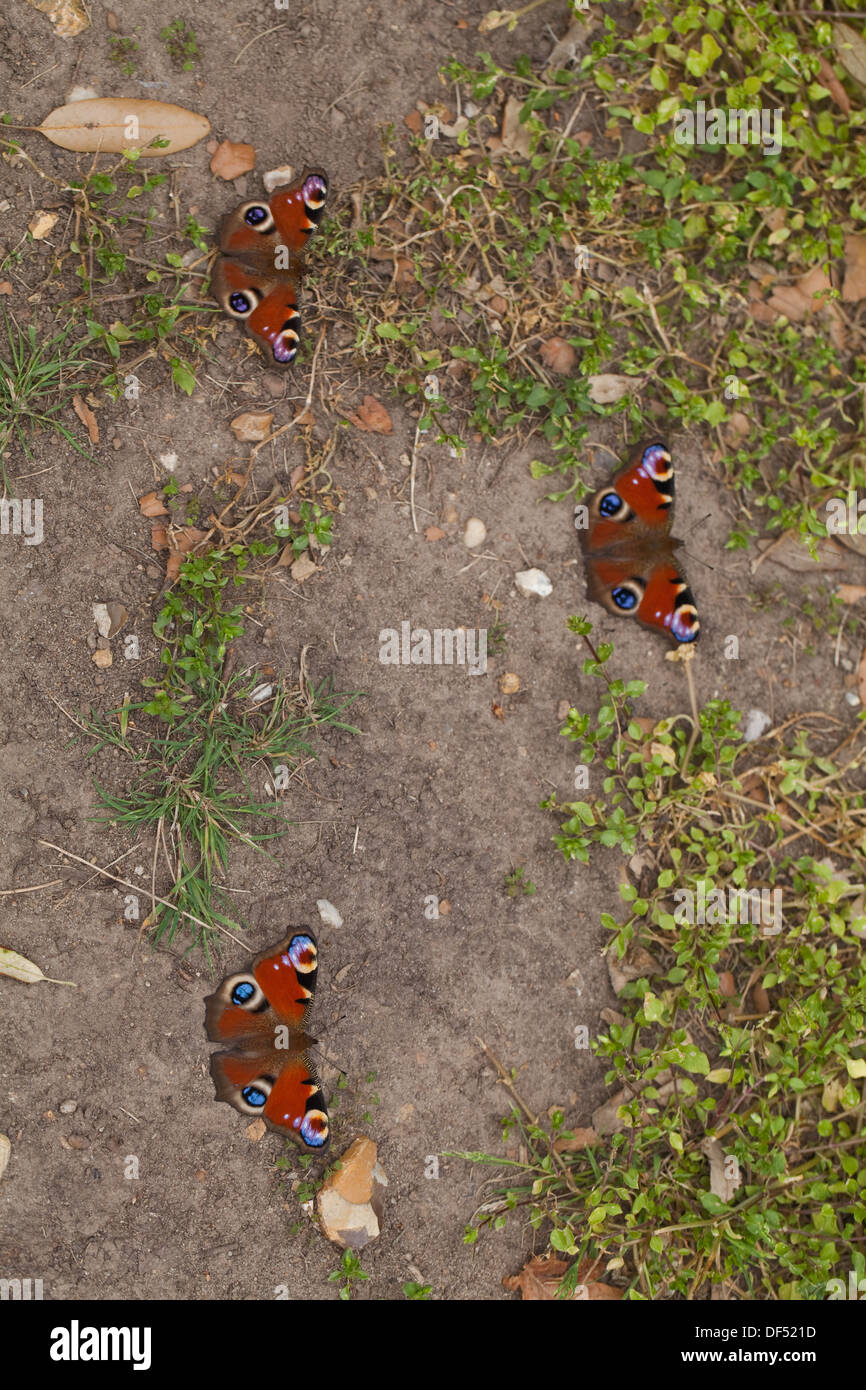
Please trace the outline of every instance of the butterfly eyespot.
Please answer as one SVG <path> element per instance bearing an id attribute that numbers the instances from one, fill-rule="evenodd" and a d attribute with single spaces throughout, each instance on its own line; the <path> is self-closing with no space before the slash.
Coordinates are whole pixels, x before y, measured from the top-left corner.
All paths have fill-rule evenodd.
<path id="1" fill-rule="evenodd" d="M 305 180 L 302 191 L 304 201 L 308 209 L 315 211 L 320 210 L 324 204 L 328 189 L 327 181 L 321 175 L 312 175 Z"/>
<path id="2" fill-rule="evenodd" d="M 611 591 L 611 598 L 614 604 L 621 612 L 628 613 L 634 611 L 640 603 L 643 597 L 644 589 L 641 581 L 633 579 L 616 586 Z"/>
<path id="3" fill-rule="evenodd" d="M 313 972 L 317 969 L 317 951 L 316 944 L 310 936 L 305 934 L 298 934 L 290 941 L 286 954 L 287 961 L 300 973 L 305 974 Z"/>
<path id="4" fill-rule="evenodd" d="M 261 1081 L 242 1087 L 241 1095 L 246 1104 L 256 1111 L 265 1107 L 270 1091 L 270 1086 L 263 1078 Z"/>
<path id="5" fill-rule="evenodd" d="M 599 500 L 598 507 L 599 514 L 603 517 L 611 519 L 617 516 L 626 505 L 621 497 L 615 491 L 611 490 L 603 495 Z"/>
<path id="6" fill-rule="evenodd" d="M 273 346 L 273 356 L 279 363 L 286 364 L 292 362 L 297 354 L 299 342 L 300 315 L 295 314 L 285 322 L 281 331 L 275 340 Z"/>
<path id="7" fill-rule="evenodd" d="M 642 453 L 642 466 L 647 474 L 656 485 L 665 484 L 672 494 L 673 490 L 673 468 L 670 453 L 664 445 L 657 442 L 647 447 Z"/>
<path id="8" fill-rule="evenodd" d="M 327 1114 L 320 1110 L 312 1109 L 307 1111 L 303 1118 L 295 1123 L 302 1139 L 307 1146 L 316 1148 L 325 1146 L 329 1136 L 329 1122 Z"/>
<path id="9" fill-rule="evenodd" d="M 257 1012 L 267 1007 L 267 999 L 253 977 L 246 975 L 229 978 L 225 983 L 224 988 L 232 1005 L 242 1008 L 249 1012 Z"/>
<path id="10" fill-rule="evenodd" d="M 264 232 L 270 230 L 274 225 L 272 216 L 268 207 L 261 204 L 252 204 L 244 211 L 244 221 L 255 230 Z"/>
<path id="11" fill-rule="evenodd" d="M 246 291 L 235 291 L 231 293 L 225 303 L 226 310 L 231 316 L 242 319 L 247 318 L 257 306 L 260 297 L 257 292 L 252 288 Z"/>

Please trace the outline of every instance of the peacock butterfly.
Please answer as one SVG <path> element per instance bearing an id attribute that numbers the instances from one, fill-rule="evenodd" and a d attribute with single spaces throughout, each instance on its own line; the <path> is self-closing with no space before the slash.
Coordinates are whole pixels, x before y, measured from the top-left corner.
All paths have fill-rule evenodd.
<path id="1" fill-rule="evenodd" d="M 304 1030 L 318 975 L 316 937 L 307 928 L 295 928 L 282 940 L 254 958 L 246 971 L 229 975 L 207 999 L 205 1027 L 209 1040 L 225 1044 L 228 1050 L 213 1053 L 210 1067 L 218 1101 L 225 1101 L 247 1116 L 261 1116 L 270 1127 L 297 1140 L 307 1152 L 322 1154 L 329 1143 L 329 1123 L 325 1101 L 307 1052 L 314 1041 Z"/>
<path id="2" fill-rule="evenodd" d="M 638 448 L 626 467 L 592 496 L 588 505 L 579 504 L 575 510 L 575 524 L 579 531 L 586 560 L 588 596 L 619 616 L 636 617 L 642 623 L 672 637 L 679 645 L 697 641 L 700 625 L 693 595 L 674 555 L 682 542 L 670 537 L 674 491 L 674 471 L 670 452 L 664 443 L 657 441 Z"/>
<path id="3" fill-rule="evenodd" d="M 321 220 L 328 192 L 327 174 L 321 169 L 306 169 L 296 181 L 275 191 L 269 201 L 247 201 L 222 219 L 219 235 L 220 255 L 215 263 L 211 291 L 226 313 L 245 324 L 248 333 L 264 350 L 268 360 L 281 367 L 290 365 L 298 351 L 301 323 L 298 305 L 299 282 L 303 273 L 305 245 Z"/>

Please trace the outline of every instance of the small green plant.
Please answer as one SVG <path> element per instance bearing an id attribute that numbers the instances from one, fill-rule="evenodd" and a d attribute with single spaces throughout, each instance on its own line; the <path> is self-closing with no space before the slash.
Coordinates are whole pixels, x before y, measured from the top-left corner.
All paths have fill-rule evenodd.
<path id="1" fill-rule="evenodd" d="M 360 1257 L 349 1249 L 343 1253 L 339 1269 L 331 1272 L 328 1277 L 328 1281 L 332 1283 L 340 1283 L 339 1295 L 341 1300 L 350 1301 L 352 1286 L 370 1279 L 370 1275 L 362 1270 Z"/>
<path id="2" fill-rule="evenodd" d="M 526 869 L 522 866 L 518 866 L 507 875 L 505 881 L 505 892 L 509 898 L 515 898 L 519 896 L 534 896 L 536 892 L 536 886 L 526 875 Z"/>
<path id="3" fill-rule="evenodd" d="M 275 534 L 282 539 L 291 538 L 293 554 L 299 555 L 310 546 L 311 539 L 315 539 L 319 546 L 330 546 L 333 542 L 332 530 L 333 516 L 325 512 L 319 504 L 304 500 L 300 503 L 298 515 L 300 520 L 294 527 L 290 521 L 278 520 L 275 524 Z"/>
<path id="4" fill-rule="evenodd" d="M 408 1300 L 417 1301 L 430 1301 L 432 1296 L 433 1286 L 410 1281 L 403 1284 L 402 1288 L 404 1295 Z"/>
<path id="5" fill-rule="evenodd" d="M 125 76 L 134 76 L 136 69 L 136 60 L 134 56 L 139 50 L 139 43 L 131 37 L 114 33 L 108 36 L 111 61 L 116 64 Z"/>
<path id="6" fill-rule="evenodd" d="M 199 57 L 195 31 L 178 17 L 160 31 L 160 37 L 171 60 L 184 71 L 192 70 Z"/>
<path id="7" fill-rule="evenodd" d="M 71 418 L 72 398 L 93 381 L 98 362 L 87 354 L 88 341 L 70 342 L 70 325 L 41 342 L 34 324 L 23 330 L 13 318 L 5 316 L 5 326 L 8 351 L 6 357 L 0 357 L 0 468 L 6 488 L 10 485 L 5 468 L 5 458 L 11 442 L 16 439 L 29 458 L 34 435 L 40 431 L 54 432 L 81 454 L 92 461 L 90 452 L 69 429 L 63 418 Z"/>

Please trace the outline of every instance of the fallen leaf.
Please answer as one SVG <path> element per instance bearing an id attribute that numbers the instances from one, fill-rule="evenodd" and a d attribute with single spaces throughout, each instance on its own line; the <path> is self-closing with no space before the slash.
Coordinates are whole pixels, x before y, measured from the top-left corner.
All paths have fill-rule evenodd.
<path id="1" fill-rule="evenodd" d="M 292 578 L 299 583 L 303 582 L 318 570 L 318 568 L 307 552 L 303 552 L 294 562 L 291 566 L 290 573 Z"/>
<path id="2" fill-rule="evenodd" d="M 11 282 L 7 280 L 0 281 L 0 294 L 12 294 L 14 291 Z"/>
<path id="3" fill-rule="evenodd" d="M 836 595 L 841 601 L 847 605 L 851 605 L 856 603 L 866 596 L 866 586 L 847 584 L 839 584 L 836 589 Z"/>
<path id="4" fill-rule="evenodd" d="M 40 210 L 34 216 L 28 225 L 28 231 L 34 240 L 41 240 L 46 238 L 55 225 L 58 219 L 57 214 Z"/>
<path id="5" fill-rule="evenodd" d="M 710 1191 L 724 1203 L 730 1203 L 742 1182 L 742 1178 L 736 1158 L 725 1153 L 719 1140 L 708 1136 L 701 1143 L 701 1150 L 708 1160 L 710 1167 Z"/>
<path id="6" fill-rule="evenodd" d="M 524 1301 L 546 1301 L 555 1299 L 557 1289 L 568 1268 L 567 1263 L 553 1254 L 545 1256 L 533 1256 L 518 1274 L 504 1277 L 501 1284 L 510 1291 L 520 1291 Z"/>
<path id="7" fill-rule="evenodd" d="M 866 704 L 866 647 L 864 647 L 858 664 L 857 673 L 857 692 L 862 704 Z"/>
<path id="8" fill-rule="evenodd" d="M 830 320 L 830 337 L 836 347 L 843 347 L 845 341 L 844 328 L 837 307 L 828 297 L 832 289 L 832 284 L 824 268 L 817 265 L 792 284 L 774 286 L 768 299 L 764 302 L 760 297 L 760 291 L 754 284 L 750 284 L 749 291 L 753 297 L 750 303 L 751 314 L 757 321 L 775 323 L 777 317 L 782 314 L 791 322 L 802 322 L 811 314 L 817 312 Z"/>
<path id="9" fill-rule="evenodd" d="M 313 426 L 316 422 L 316 417 L 310 408 L 305 406 L 294 418 L 294 423 L 300 426 L 305 427 Z M 291 476 L 294 477 L 300 467 L 302 471 L 306 465 L 298 465 Z"/>
<path id="10" fill-rule="evenodd" d="M 554 1142 L 554 1151 L 558 1153 L 580 1152 L 586 1148 L 594 1146 L 598 1141 L 599 1137 L 595 1129 L 591 1128 L 578 1128 L 573 1131 L 570 1138 L 562 1137 Z"/>
<path id="11" fill-rule="evenodd" d="M 404 119 L 404 123 L 411 133 L 417 136 L 420 135 L 423 129 L 423 119 L 421 114 L 417 109 L 409 113 Z"/>
<path id="12" fill-rule="evenodd" d="M 72 397 L 72 402 L 75 413 L 88 430 L 90 441 L 94 445 L 99 443 L 100 434 L 97 419 L 90 407 L 77 394 Z"/>
<path id="13" fill-rule="evenodd" d="M 26 983 L 34 983 L 42 981 L 77 987 L 75 982 L 56 980 L 44 975 L 40 968 L 30 961 L 19 954 L 7 948 L 0 948 L 0 973 Z"/>
<path id="14" fill-rule="evenodd" d="M 92 659 L 95 665 L 100 669 L 108 669 L 113 663 L 113 659 L 111 651 L 106 649 L 97 649 L 92 655 Z"/>
<path id="15" fill-rule="evenodd" d="M 509 96 L 506 102 L 500 134 L 502 144 L 506 151 L 521 158 L 528 158 L 531 150 L 531 137 L 528 125 L 520 123 L 519 117 L 525 103 L 519 97 Z"/>
<path id="16" fill-rule="evenodd" d="M 245 1130 L 245 1136 L 252 1142 L 259 1142 L 267 1131 L 267 1126 L 262 1118 L 258 1116 Z"/>
<path id="17" fill-rule="evenodd" d="M 866 41 L 856 30 L 844 23 L 837 23 L 832 26 L 834 44 L 839 61 L 850 76 L 862 86 L 866 88 Z"/>
<path id="18" fill-rule="evenodd" d="M 173 532 L 168 538 L 170 554 L 166 564 L 166 580 L 171 583 L 177 578 L 185 558 L 199 543 L 205 539 L 208 533 L 192 526 L 188 526 Z"/>
<path id="19" fill-rule="evenodd" d="M 844 87 L 837 77 L 831 66 L 822 54 L 819 58 L 818 77 L 819 82 L 830 94 L 836 104 L 846 117 L 850 115 L 851 109 L 850 101 Z"/>
<path id="20" fill-rule="evenodd" d="M 54 28 L 56 35 L 61 38 L 74 37 L 89 27 L 90 20 L 81 0 L 28 0 L 32 7 L 47 16 Z"/>
<path id="21" fill-rule="evenodd" d="M 575 59 L 577 55 L 578 47 L 585 43 L 589 31 L 589 27 L 586 19 L 573 19 L 566 33 L 555 45 L 548 58 L 544 70 L 548 72 L 564 67 Z"/>
<path id="22" fill-rule="evenodd" d="M 154 526 L 151 531 L 151 547 L 156 551 L 160 551 L 169 548 L 168 532 L 165 526 Z"/>
<path id="23" fill-rule="evenodd" d="M 210 162 L 210 169 L 213 174 L 224 180 L 232 180 L 250 171 L 255 167 L 256 155 L 253 145 L 242 143 L 235 143 L 225 139 L 218 147 Z"/>
<path id="24" fill-rule="evenodd" d="M 842 300 L 846 302 L 858 302 L 866 297 L 866 235 L 852 235 L 846 237 L 844 242 L 845 262 L 845 273 L 841 293 Z"/>
<path id="25" fill-rule="evenodd" d="M 564 339 L 560 337 L 553 337 L 542 344 L 540 351 L 541 358 L 545 365 L 558 374 L 566 374 L 572 371 L 577 361 L 577 355 L 573 347 Z"/>
<path id="26" fill-rule="evenodd" d="M 5 1134 L 0 1134 L 0 1178 L 1 1180 L 11 1156 L 11 1142 Z"/>
<path id="27" fill-rule="evenodd" d="M 120 153 L 134 148 L 141 149 L 143 156 L 161 157 L 176 153 L 195 144 L 208 133 L 210 126 L 206 118 L 174 104 L 135 98 L 110 97 L 67 104 L 53 110 L 37 129 L 54 144 L 70 151 Z M 167 143 L 150 149 L 151 142 L 158 139 Z"/>
<path id="28" fill-rule="evenodd" d="M 760 985 L 756 985 L 752 988 L 751 995 L 752 1005 L 755 1012 L 762 1015 L 767 1014 L 770 1009 L 770 1001 L 767 991 Z"/>
<path id="29" fill-rule="evenodd" d="M 356 413 L 349 413 L 348 418 L 359 428 L 365 431 L 386 434 L 392 433 L 393 427 L 390 415 L 383 405 L 374 397 L 367 395 Z"/>
<path id="30" fill-rule="evenodd" d="M 153 491 L 139 498 L 138 502 L 141 513 L 146 517 L 153 517 L 161 515 L 170 515 L 169 511 L 155 491 Z"/>
<path id="31" fill-rule="evenodd" d="M 424 530 L 425 537 L 428 542 L 434 542 L 445 538 L 446 532 L 441 528 L 432 524 Z"/>
<path id="32" fill-rule="evenodd" d="M 270 426 L 274 418 L 274 412 L 244 412 L 233 420 L 230 424 L 230 428 L 239 442 L 254 442 L 263 440 L 267 437 Z"/>
<path id="33" fill-rule="evenodd" d="M 493 715 L 502 722 L 505 722 L 505 713 L 502 707 L 497 702 L 493 702 L 491 707 Z"/>
<path id="34" fill-rule="evenodd" d="M 589 396 L 594 403 L 607 404 L 615 402 L 636 391 L 642 383 L 639 378 L 613 374 L 599 374 L 588 378 Z"/>

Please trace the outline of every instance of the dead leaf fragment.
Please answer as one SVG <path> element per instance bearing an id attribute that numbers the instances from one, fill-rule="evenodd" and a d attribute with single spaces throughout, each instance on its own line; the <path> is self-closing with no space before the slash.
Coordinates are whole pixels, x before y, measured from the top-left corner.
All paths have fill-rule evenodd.
<path id="1" fill-rule="evenodd" d="M 866 596 L 866 587 L 860 585 L 846 584 L 839 584 L 836 589 L 836 595 L 845 605 L 852 605 L 858 602 Z"/>
<path id="2" fill-rule="evenodd" d="M 435 525 L 431 525 L 424 530 L 425 537 L 428 542 L 434 542 L 445 538 L 446 534 L 443 529 Z"/>
<path id="3" fill-rule="evenodd" d="M 641 383 L 638 378 L 614 374 L 599 374 L 588 378 L 589 396 L 594 403 L 603 404 L 613 403 L 637 390 Z"/>
<path id="4" fill-rule="evenodd" d="M 866 88 L 866 39 L 848 24 L 837 23 L 832 26 L 834 44 L 839 61 L 850 76 L 862 86 Z"/>
<path id="5" fill-rule="evenodd" d="M 256 158 L 255 150 L 252 145 L 224 140 L 218 147 L 210 162 L 210 169 L 213 174 L 224 180 L 232 180 L 254 169 Z"/>
<path id="6" fill-rule="evenodd" d="M 267 1126 L 262 1118 L 258 1116 L 245 1130 L 245 1136 L 252 1142 L 259 1142 L 267 1131 Z"/>
<path id="7" fill-rule="evenodd" d="M 16 952 L 6 948 L 0 948 L 0 973 L 26 983 L 34 983 L 43 981 L 77 987 L 74 982 L 58 980 L 45 976 L 39 967 Z"/>
<path id="8" fill-rule="evenodd" d="M 290 571 L 291 576 L 296 582 L 301 583 L 316 573 L 318 568 L 307 552 L 303 552 L 294 562 L 291 566 Z"/>
<path id="9" fill-rule="evenodd" d="M 866 647 L 864 647 L 858 664 L 857 673 L 857 692 L 862 704 L 866 704 Z"/>
<path id="10" fill-rule="evenodd" d="M 92 655 L 92 659 L 95 665 L 100 669 L 107 669 L 112 665 L 113 659 L 111 651 L 107 649 L 98 649 Z"/>
<path id="11" fill-rule="evenodd" d="M 28 231 L 34 240 L 41 240 L 46 238 L 55 225 L 59 215 L 39 209 L 28 224 Z"/>
<path id="12" fill-rule="evenodd" d="M 554 1151 L 558 1153 L 579 1152 L 588 1147 L 594 1146 L 598 1141 L 599 1137 L 595 1129 L 591 1128 L 578 1128 L 573 1130 L 570 1138 L 562 1137 L 556 1140 L 554 1144 Z"/>
<path id="13" fill-rule="evenodd" d="M 521 124 L 519 119 L 524 103 L 520 98 L 511 95 L 506 102 L 500 135 L 502 144 L 506 151 L 521 158 L 528 158 L 531 150 L 531 139 L 529 127 L 525 124 Z"/>
<path id="14" fill-rule="evenodd" d="M 858 302 L 866 297 L 866 235 L 853 235 L 846 236 L 844 245 L 845 261 L 845 272 L 841 294 L 842 300 L 846 302 Z"/>
<path id="15" fill-rule="evenodd" d="M 110 97 L 69 103 L 53 110 L 37 129 L 55 145 L 71 151 L 120 153 L 133 148 L 141 149 L 143 156 L 161 157 L 176 153 L 195 144 L 208 133 L 210 126 L 206 118 L 174 104 L 135 98 Z M 151 147 L 155 139 L 165 143 Z"/>
<path id="16" fill-rule="evenodd" d="M 171 514 L 155 490 L 142 496 L 138 500 L 139 507 L 143 516 L 151 518 L 157 516 Z"/>
<path id="17" fill-rule="evenodd" d="M 742 1182 L 742 1178 L 737 1161 L 733 1156 L 725 1153 L 719 1140 L 708 1136 L 701 1143 L 701 1150 L 708 1159 L 710 1167 L 710 1191 L 722 1201 L 726 1203 L 731 1201 Z"/>
<path id="18" fill-rule="evenodd" d="M 197 545 L 205 539 L 208 533 L 192 526 L 188 526 L 181 529 L 175 530 L 166 538 L 170 552 L 166 567 L 166 580 L 171 583 L 177 578 L 185 558 Z"/>
<path id="19" fill-rule="evenodd" d="M 98 444 L 100 436 L 98 423 L 93 411 L 76 393 L 71 400 L 76 414 L 87 429 L 91 444 Z"/>
<path id="20" fill-rule="evenodd" d="M 383 405 L 374 397 L 367 395 L 356 413 L 349 413 L 348 418 L 360 429 L 367 432 L 374 432 L 384 434 L 392 434 L 393 426 L 390 415 Z"/>
<path id="21" fill-rule="evenodd" d="M 851 107 L 850 101 L 844 87 L 837 77 L 831 66 L 822 54 L 819 59 L 818 76 L 819 82 L 830 94 L 836 104 L 846 117 L 850 115 Z"/>
<path id="22" fill-rule="evenodd" d="M 274 418 L 274 412 L 244 412 L 233 420 L 230 424 L 230 428 L 239 442 L 257 442 L 265 439 L 267 435 Z"/>
<path id="23" fill-rule="evenodd" d="M 542 344 L 540 355 L 545 365 L 558 374 L 566 374 L 572 371 L 577 361 L 577 355 L 573 347 L 564 339 L 560 337 L 553 337 Z"/>
<path id="24" fill-rule="evenodd" d="M 501 692 L 507 695 L 516 693 L 520 687 L 520 682 L 519 677 L 514 673 L 508 672 L 503 674 L 499 683 Z"/>
<path id="25" fill-rule="evenodd" d="M 11 1142 L 5 1134 L 0 1134 L 0 1180 L 2 1178 L 11 1156 Z"/>
<path id="26" fill-rule="evenodd" d="M 28 0 L 32 7 L 47 16 L 54 28 L 57 37 L 64 38 L 74 37 L 89 27 L 90 20 L 81 0 Z"/>

